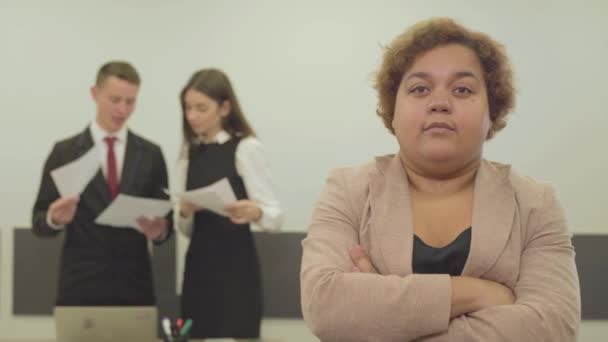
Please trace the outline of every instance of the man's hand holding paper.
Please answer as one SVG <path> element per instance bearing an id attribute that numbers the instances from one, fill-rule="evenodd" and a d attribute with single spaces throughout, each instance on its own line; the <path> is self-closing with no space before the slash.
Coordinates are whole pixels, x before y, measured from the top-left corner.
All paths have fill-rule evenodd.
<path id="1" fill-rule="evenodd" d="M 96 219 L 95 223 L 102 225 L 106 225 L 116 227 L 129 227 L 134 228 L 147 235 L 154 235 L 157 231 L 159 222 L 156 218 L 163 218 L 168 214 L 171 209 L 171 202 L 167 200 L 137 197 L 124 194 L 119 194 L 114 200 Z M 149 232 L 146 234 L 139 222 L 143 216 L 148 221 L 143 221 Z M 155 240 L 157 237 L 153 237 Z"/>

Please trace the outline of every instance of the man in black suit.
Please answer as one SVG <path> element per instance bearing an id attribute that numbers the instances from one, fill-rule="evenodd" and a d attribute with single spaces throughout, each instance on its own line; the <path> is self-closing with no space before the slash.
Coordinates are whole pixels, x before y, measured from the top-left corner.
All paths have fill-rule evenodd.
<path id="1" fill-rule="evenodd" d="M 148 240 L 157 243 L 165 242 L 173 232 L 171 214 L 164 217 L 138 219 L 139 230 L 112 227 L 95 224 L 95 219 L 111 202 L 118 193 L 150 198 L 167 199 L 163 189 L 168 185 L 166 165 L 161 149 L 156 145 L 135 134 L 126 128 L 126 122 L 135 108 L 140 82 L 139 74 L 128 62 L 115 61 L 104 64 L 98 71 L 96 83 L 90 90 L 97 107 L 96 119 L 81 133 L 56 143 L 46 161 L 39 191 L 33 210 L 33 232 L 42 237 L 54 237 L 64 230 L 66 235 L 60 262 L 59 292 L 56 304 L 69 306 L 122 305 L 155 305 L 155 299 Z M 94 146 L 99 147 L 101 168 L 79 197 L 61 198 L 50 174 L 51 171 L 80 157 Z"/>

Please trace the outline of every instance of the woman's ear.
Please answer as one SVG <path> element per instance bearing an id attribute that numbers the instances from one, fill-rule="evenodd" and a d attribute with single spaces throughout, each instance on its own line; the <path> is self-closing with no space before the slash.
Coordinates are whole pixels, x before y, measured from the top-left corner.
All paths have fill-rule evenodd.
<path id="1" fill-rule="evenodd" d="M 229 100 L 224 100 L 221 105 L 220 108 L 220 116 L 225 117 L 229 116 L 228 115 L 231 111 L 231 104 Z"/>

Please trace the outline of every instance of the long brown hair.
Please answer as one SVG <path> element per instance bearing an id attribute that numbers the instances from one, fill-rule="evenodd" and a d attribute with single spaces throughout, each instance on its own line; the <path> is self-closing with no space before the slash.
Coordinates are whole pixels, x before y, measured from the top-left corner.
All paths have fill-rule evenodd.
<path id="1" fill-rule="evenodd" d="M 196 136 L 186 119 L 185 93 L 189 90 L 195 90 L 204 94 L 221 104 L 226 100 L 230 103 L 230 112 L 222 121 L 222 128 L 232 136 L 236 136 L 242 138 L 249 136 L 255 136 L 255 133 L 244 116 L 237 98 L 230 81 L 224 72 L 218 69 L 203 69 L 194 73 L 183 89 L 180 94 L 180 99 L 182 110 L 183 134 L 184 142 L 191 144 L 196 141 Z"/>

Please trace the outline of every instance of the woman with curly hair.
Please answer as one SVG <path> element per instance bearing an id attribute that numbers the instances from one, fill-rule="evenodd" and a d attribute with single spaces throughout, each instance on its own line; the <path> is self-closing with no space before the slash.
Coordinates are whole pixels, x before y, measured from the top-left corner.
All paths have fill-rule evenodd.
<path id="1" fill-rule="evenodd" d="M 307 237 L 304 241 L 301 273 L 302 305 L 305 320 L 313 332 L 324 341 L 575 341 L 580 320 L 580 293 L 573 248 L 562 209 L 551 186 L 520 175 L 508 165 L 482 159 L 484 143 L 506 126 L 508 114 L 514 106 L 514 89 L 511 69 L 503 47 L 485 34 L 472 31 L 445 17 L 418 23 L 396 38 L 387 48 L 375 82 L 379 100 L 377 113 L 400 146 L 398 154 L 382 156 L 362 166 L 338 169 L 331 174 L 314 210 Z"/>

